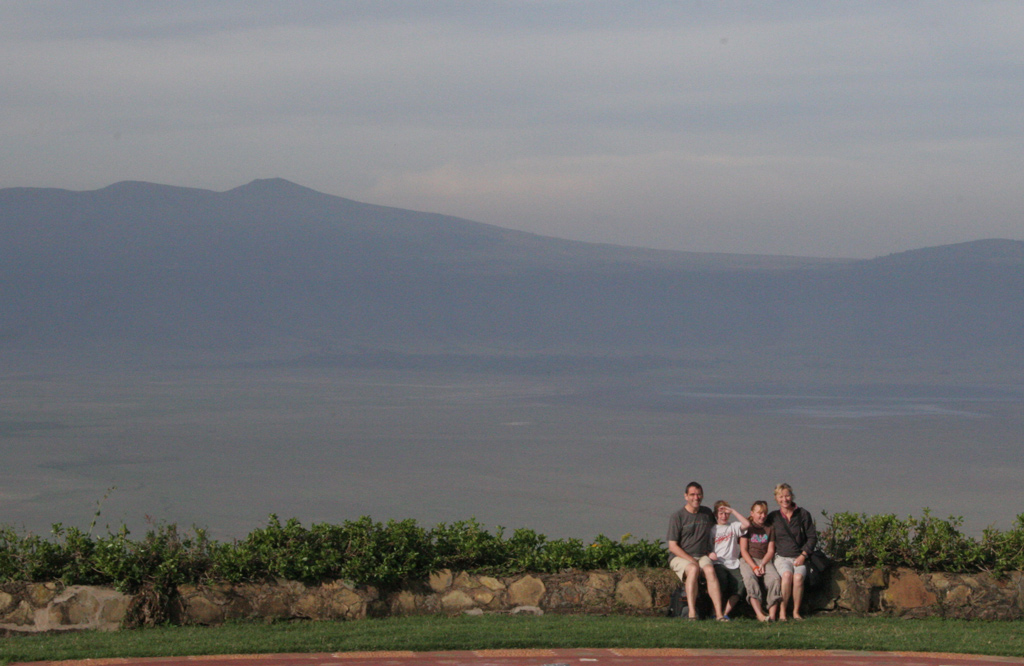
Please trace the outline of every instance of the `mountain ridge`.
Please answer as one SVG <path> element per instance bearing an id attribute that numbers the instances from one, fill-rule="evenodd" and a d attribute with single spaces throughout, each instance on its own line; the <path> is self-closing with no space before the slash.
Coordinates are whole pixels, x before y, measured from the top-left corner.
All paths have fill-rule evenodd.
<path id="1" fill-rule="evenodd" d="M 367 204 L 323 193 L 277 178 L 259 179 L 224 192 L 127 181 L 84 193 L 41 187 L 0 189 L 0 229 L 7 240 L 0 248 L 0 347 L 91 344 L 113 348 L 125 344 L 236 348 L 296 341 L 318 347 L 481 349 L 503 354 L 527 350 L 590 350 L 596 352 L 799 356 L 803 354 L 862 355 L 1020 353 L 1024 334 L 1024 272 L 1019 269 L 1022 241 L 992 239 L 860 260 L 676 252 L 557 239 L 438 214 Z"/>

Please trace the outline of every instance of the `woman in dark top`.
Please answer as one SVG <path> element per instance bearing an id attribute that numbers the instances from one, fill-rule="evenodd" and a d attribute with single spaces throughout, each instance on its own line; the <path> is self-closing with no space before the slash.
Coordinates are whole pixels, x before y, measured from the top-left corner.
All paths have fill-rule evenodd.
<path id="1" fill-rule="evenodd" d="M 765 522 L 774 529 L 776 548 L 774 563 L 776 569 L 781 577 L 782 600 L 779 611 L 779 619 L 784 622 L 787 618 L 787 608 L 792 600 L 792 610 L 791 617 L 796 620 L 803 619 L 800 612 L 804 588 L 804 579 L 807 573 L 806 562 L 816 546 L 817 537 L 815 525 L 809 512 L 795 504 L 795 498 L 790 484 L 782 483 L 775 487 L 774 495 L 780 509 L 771 512 Z"/>

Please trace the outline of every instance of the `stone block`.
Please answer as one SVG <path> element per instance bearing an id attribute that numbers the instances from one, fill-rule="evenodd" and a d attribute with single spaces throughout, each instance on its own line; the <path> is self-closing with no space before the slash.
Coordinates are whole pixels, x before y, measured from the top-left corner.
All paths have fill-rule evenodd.
<path id="1" fill-rule="evenodd" d="M 66 589 L 63 594 L 54 598 L 50 606 L 51 611 L 57 611 L 51 616 L 55 619 L 59 617 L 61 625 L 88 625 L 94 621 L 99 609 L 99 603 L 95 596 L 99 588 L 88 588 L 80 586 L 73 586 Z"/>
<path id="2" fill-rule="evenodd" d="M 117 630 L 126 616 L 131 598 L 115 590 L 103 587 L 81 586 L 71 586 L 54 598 L 46 610 L 46 619 L 51 627 L 64 626 L 84 629 Z"/>
<path id="3" fill-rule="evenodd" d="M 401 614 L 411 614 L 416 612 L 419 604 L 417 595 L 412 592 L 407 590 L 403 590 L 395 597 L 393 605 Z"/>
<path id="4" fill-rule="evenodd" d="M 615 578 L 611 574 L 600 572 L 593 572 L 588 575 L 586 585 L 591 590 L 611 594 L 615 588 Z"/>
<path id="5" fill-rule="evenodd" d="M 27 585 L 25 589 L 28 599 L 32 605 L 38 608 L 44 607 L 52 601 L 58 592 L 58 586 L 54 583 L 51 582 L 47 583 L 31 583 Z"/>
<path id="6" fill-rule="evenodd" d="M 227 597 L 226 602 L 222 606 L 225 619 L 240 619 L 254 616 L 254 611 L 253 604 L 255 600 L 251 597 L 243 594 L 233 594 Z"/>
<path id="7" fill-rule="evenodd" d="M 902 612 L 934 606 L 937 602 L 937 596 L 927 588 L 920 575 L 910 569 L 899 569 L 898 571 L 890 575 L 890 584 L 883 594 L 883 598 L 888 606 L 896 612 Z"/>
<path id="8" fill-rule="evenodd" d="M 367 603 L 362 596 L 355 591 L 346 587 L 344 588 L 332 590 L 330 606 L 334 617 L 340 619 L 362 619 L 366 614 Z"/>
<path id="9" fill-rule="evenodd" d="M 260 617 L 272 619 L 282 619 L 290 617 L 292 599 L 290 595 L 282 591 L 275 590 L 264 596 L 258 597 L 250 603 L 252 609 L 252 613 Z"/>
<path id="10" fill-rule="evenodd" d="M 35 624 L 35 610 L 29 602 L 25 600 L 21 600 L 15 609 L 2 618 L 3 623 L 23 627 Z"/>
<path id="11" fill-rule="evenodd" d="M 578 576 L 570 574 L 560 574 L 562 575 L 545 576 L 546 591 L 543 597 L 544 607 L 550 610 L 561 610 L 570 612 L 581 604 L 584 588 Z"/>
<path id="12" fill-rule="evenodd" d="M 56 605 L 41 610 L 40 614 L 44 619 L 45 626 L 50 627 L 60 627 L 68 624 L 64 606 Z"/>
<path id="13" fill-rule="evenodd" d="M 296 601 L 293 607 L 293 612 L 295 616 L 314 620 L 322 619 L 322 601 L 318 595 L 308 592 L 299 597 Z"/>
<path id="14" fill-rule="evenodd" d="M 539 579 L 531 575 L 527 575 L 512 583 L 508 588 L 509 594 L 509 604 L 515 606 L 539 606 L 546 592 L 546 588 L 543 582 Z"/>
<path id="15" fill-rule="evenodd" d="M 966 585 L 954 585 L 946 593 L 944 601 L 946 606 L 951 608 L 964 607 L 969 605 L 973 591 Z"/>
<path id="16" fill-rule="evenodd" d="M 867 586 L 875 588 L 885 588 L 888 584 L 886 573 L 884 569 L 878 568 L 874 568 L 865 579 L 864 582 Z"/>
<path id="17" fill-rule="evenodd" d="M 0 615 L 7 612 L 16 606 L 17 599 L 12 595 L 2 591 L 0 591 Z"/>
<path id="18" fill-rule="evenodd" d="M 431 573 L 428 580 L 428 584 L 433 591 L 438 593 L 446 591 L 452 584 L 452 572 L 447 569 L 432 573 Z"/>
<path id="19" fill-rule="evenodd" d="M 124 621 L 130 601 L 130 597 L 119 595 L 105 599 L 101 602 L 99 611 L 97 618 L 101 628 L 107 629 L 116 628 Z"/>
<path id="20" fill-rule="evenodd" d="M 487 576 L 479 576 L 478 580 L 481 585 L 492 591 L 498 591 L 505 590 L 506 586 L 500 581 L 495 578 Z"/>
<path id="21" fill-rule="evenodd" d="M 635 576 L 631 574 L 627 574 L 619 583 L 616 587 L 615 596 L 616 602 L 632 608 L 641 609 L 649 609 L 653 606 L 652 599 L 652 595 L 645 585 Z"/>
<path id="22" fill-rule="evenodd" d="M 221 606 L 205 596 L 198 594 L 185 599 L 185 614 L 186 622 L 190 624 L 210 625 L 214 625 L 223 623 L 225 619 L 223 610 Z"/>
<path id="23" fill-rule="evenodd" d="M 448 612 L 458 611 L 462 611 L 476 606 L 476 602 L 465 592 L 461 590 L 453 590 L 441 598 L 441 605 L 442 609 Z"/>
<path id="24" fill-rule="evenodd" d="M 536 606 L 523 605 L 521 606 L 517 606 L 509 612 L 513 615 L 519 615 L 523 614 L 539 616 L 543 615 L 544 613 L 542 609 Z"/>
<path id="25" fill-rule="evenodd" d="M 860 584 L 854 579 L 836 576 L 835 582 L 839 589 L 839 597 L 837 601 L 837 607 L 859 613 L 865 613 L 871 611 L 871 602 L 872 596 L 870 587 Z"/>

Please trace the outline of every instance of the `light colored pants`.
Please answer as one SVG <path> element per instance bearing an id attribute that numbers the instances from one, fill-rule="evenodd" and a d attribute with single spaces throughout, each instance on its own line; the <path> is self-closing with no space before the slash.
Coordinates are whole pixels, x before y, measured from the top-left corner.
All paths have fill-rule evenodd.
<path id="1" fill-rule="evenodd" d="M 782 599 L 781 590 L 781 577 L 773 563 L 769 562 L 765 567 L 764 577 L 755 575 L 750 565 L 745 560 L 741 560 L 740 568 L 747 594 L 748 599 L 756 599 L 762 602 L 764 610 L 766 610 Z"/>
<path id="2" fill-rule="evenodd" d="M 801 576 L 806 578 L 807 570 L 806 564 L 802 565 L 794 565 L 796 557 L 786 557 L 776 554 L 773 563 L 779 574 L 789 573 Z"/>

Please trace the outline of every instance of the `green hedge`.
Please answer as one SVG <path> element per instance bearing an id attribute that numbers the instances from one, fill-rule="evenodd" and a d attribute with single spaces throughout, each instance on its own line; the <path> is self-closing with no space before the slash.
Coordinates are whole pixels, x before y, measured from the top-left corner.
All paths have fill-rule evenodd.
<path id="1" fill-rule="evenodd" d="M 211 541 L 203 530 L 194 529 L 183 535 L 175 524 L 161 525 L 147 532 L 141 540 L 130 540 L 126 527 L 104 536 L 92 536 L 77 529 L 55 525 L 51 539 L 17 533 L 13 528 L 0 528 L 0 581 L 31 581 L 60 580 L 67 584 L 109 584 L 129 593 L 148 585 L 165 592 L 179 584 L 215 581 L 236 582 L 281 578 L 311 583 L 338 578 L 391 589 L 406 580 L 423 579 L 435 570 L 450 569 L 505 575 L 529 571 L 549 573 L 572 569 L 614 569 L 664 566 L 665 553 L 660 543 L 625 536 L 617 541 L 599 535 L 590 545 L 576 539 L 550 540 L 530 529 L 517 529 L 507 538 L 500 527 L 493 535 L 472 519 L 425 529 L 412 520 L 377 522 L 367 517 L 337 525 L 317 523 L 307 528 L 294 518 L 282 524 L 273 514 L 267 525 L 232 543 Z"/>
<path id="2" fill-rule="evenodd" d="M 315 524 L 306 528 L 296 518 L 283 523 L 273 515 L 265 526 L 254 530 L 243 539 L 227 543 L 212 541 L 201 528 L 181 532 L 175 524 L 158 525 L 134 541 L 126 528 L 98 536 L 57 524 L 49 538 L 20 533 L 9 527 L 0 528 L 0 582 L 61 580 L 66 584 L 107 584 L 129 593 L 147 587 L 166 595 L 183 583 L 256 581 L 278 578 L 313 583 L 337 578 L 389 589 L 441 569 L 508 575 L 525 572 L 551 573 L 569 570 L 620 569 L 664 566 L 667 558 L 663 543 L 625 536 L 616 541 L 600 535 L 591 544 L 573 538 L 550 540 L 530 529 L 518 529 L 507 536 L 502 528 L 491 534 L 473 519 L 424 529 L 413 520 L 378 522 L 366 517 L 338 524 Z M 822 548 L 839 564 L 862 567 L 908 567 L 919 570 L 956 572 L 1024 570 L 1024 514 L 1017 517 L 1014 528 L 1008 532 L 986 529 L 980 541 L 961 534 L 961 518 L 936 519 L 926 510 L 921 518 L 843 513 L 828 515 L 820 531 Z"/>
<path id="3" fill-rule="evenodd" d="M 845 565 L 859 567 L 906 567 L 921 571 L 940 571 L 954 573 L 988 571 L 998 574 L 1015 570 L 1024 570 L 1024 514 L 1018 515 L 1011 530 L 1004 532 L 992 528 L 984 529 L 981 539 L 973 539 L 961 533 L 962 518 L 938 519 L 925 509 L 921 518 L 900 519 L 894 514 L 872 515 L 845 513 L 826 515 L 827 523 L 821 535 L 822 548 L 836 561 Z"/>

